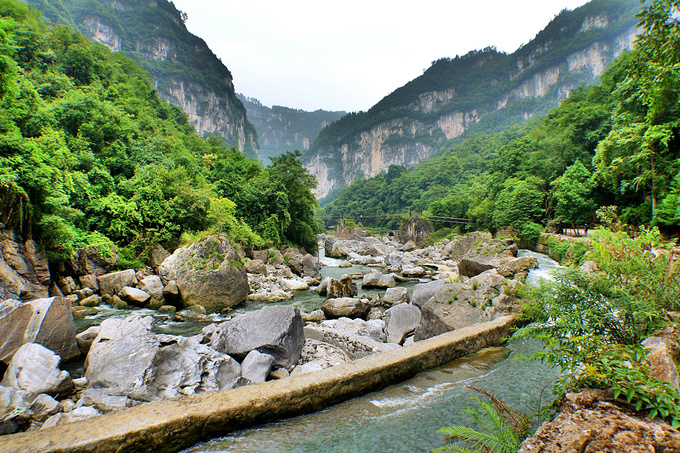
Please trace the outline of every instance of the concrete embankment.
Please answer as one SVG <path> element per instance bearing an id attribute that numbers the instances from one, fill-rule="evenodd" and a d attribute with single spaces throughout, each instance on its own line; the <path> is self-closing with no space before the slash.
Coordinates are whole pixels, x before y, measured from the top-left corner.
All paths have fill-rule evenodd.
<path id="1" fill-rule="evenodd" d="M 316 411 L 336 403 L 377 390 L 409 378 L 421 371 L 438 366 L 486 347 L 498 345 L 509 336 L 510 329 L 516 320 L 516 316 L 506 316 L 496 320 L 468 327 L 415 343 L 407 347 L 385 352 L 316 372 L 220 392 L 203 394 L 171 401 L 159 401 L 58 427 L 0 437 L 0 453 L 73 452 L 171 452 L 185 448 L 198 442 L 269 421 Z"/>

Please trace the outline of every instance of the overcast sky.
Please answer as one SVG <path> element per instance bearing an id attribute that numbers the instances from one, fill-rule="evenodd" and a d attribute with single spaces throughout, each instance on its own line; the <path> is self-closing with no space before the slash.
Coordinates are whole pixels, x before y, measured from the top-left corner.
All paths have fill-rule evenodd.
<path id="1" fill-rule="evenodd" d="M 317 109 L 355 111 L 368 109 L 389 93 L 420 75 L 436 59 L 464 54 L 471 50 L 494 46 L 499 50 L 510 53 L 529 41 L 563 9 L 573 9 L 585 4 L 586 0 L 345 0 L 338 1 L 318 0 L 174 0 L 176 7 L 188 14 L 187 26 L 190 31 L 204 39 L 212 50 L 232 72 L 236 91 L 258 99 L 267 106 L 278 105 L 307 110 Z"/>

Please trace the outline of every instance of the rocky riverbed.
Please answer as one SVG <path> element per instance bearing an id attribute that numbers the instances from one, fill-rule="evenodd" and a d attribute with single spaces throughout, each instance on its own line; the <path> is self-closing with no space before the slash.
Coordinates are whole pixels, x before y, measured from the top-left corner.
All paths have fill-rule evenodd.
<path id="1" fill-rule="evenodd" d="M 211 237 L 170 254 L 157 247 L 148 268 L 107 273 L 103 267 L 83 265 L 94 273 L 61 277 L 47 288 L 52 297 L 23 302 L 13 299 L 4 300 L 0 309 L 0 355 L 7 368 L 0 383 L 0 405 L 3 433 L 54 426 L 151 401 L 238 387 L 330 367 L 507 314 L 517 310 L 516 290 L 527 270 L 536 264 L 531 259 L 516 258 L 517 248 L 511 241 L 494 241 L 489 235 L 475 234 L 421 249 L 413 241 L 402 244 L 389 239 L 357 236 L 342 240 L 332 236 L 319 237 L 326 255 L 344 258 L 350 264 L 370 266 L 373 272 L 321 280 L 319 259 L 294 249 L 256 251 L 243 258 L 224 236 Z M 296 291 L 311 288 L 326 299 L 319 309 L 305 313 L 293 307 L 277 304 L 235 316 L 229 311 L 244 301 L 267 303 L 291 299 Z M 190 336 L 170 335 L 154 329 L 158 316 L 180 322 L 203 322 L 203 331 Z M 112 308 L 131 309 L 128 317 L 107 319 L 77 334 L 74 321 Z M 84 356 L 83 375 L 71 377 L 60 365 Z M 136 308 L 157 309 L 153 316 L 140 315 Z M 401 283 L 413 284 L 412 295 Z M 206 325 L 212 318 L 223 321 Z"/>

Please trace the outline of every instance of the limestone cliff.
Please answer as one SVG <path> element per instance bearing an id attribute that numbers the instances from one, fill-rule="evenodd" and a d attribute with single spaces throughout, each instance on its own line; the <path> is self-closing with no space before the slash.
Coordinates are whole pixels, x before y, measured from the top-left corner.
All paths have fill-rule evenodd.
<path id="1" fill-rule="evenodd" d="M 615 57 L 633 46 L 636 34 L 636 13 L 640 4 L 634 0 L 626 0 L 616 4 L 603 0 L 596 0 L 576 10 L 562 12 L 533 40 L 509 56 L 492 48 L 472 52 L 462 57 L 438 60 L 421 76 L 386 97 L 367 112 L 348 115 L 322 131 L 303 158 L 304 164 L 318 179 L 317 197 L 322 198 L 349 184 L 357 177 L 371 177 L 386 171 L 390 165 L 412 166 L 433 155 L 449 141 L 472 129 L 478 131 L 496 131 L 552 109 L 575 88 L 597 81 Z"/>
<path id="2" fill-rule="evenodd" d="M 174 4 L 166 0 L 64 0 L 53 4 L 45 0 L 26 0 L 32 5 L 42 10 L 50 20 L 75 24 L 86 35 L 115 51 L 124 51 L 150 73 L 160 96 L 169 102 L 182 108 L 187 114 L 191 123 L 200 135 L 215 134 L 224 138 L 250 157 L 255 157 L 258 137 L 254 128 L 248 121 L 245 107 L 236 96 L 231 74 L 225 65 L 215 56 L 202 39 L 191 34 L 185 27 L 186 16 L 175 8 Z"/>
<path id="3" fill-rule="evenodd" d="M 253 123 L 259 138 L 258 158 L 265 163 L 271 157 L 278 156 L 285 152 L 294 150 L 305 151 L 309 148 L 311 143 L 315 140 L 321 130 L 333 122 L 338 120 L 346 113 L 341 111 L 335 112 L 331 111 L 317 110 L 312 112 L 280 106 L 267 107 L 256 99 L 247 97 L 238 93 L 238 98 L 246 108 L 249 120 Z"/>

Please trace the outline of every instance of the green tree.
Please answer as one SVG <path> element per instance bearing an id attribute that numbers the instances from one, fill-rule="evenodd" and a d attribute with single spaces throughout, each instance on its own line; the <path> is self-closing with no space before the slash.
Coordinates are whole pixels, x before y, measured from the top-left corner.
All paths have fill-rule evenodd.
<path id="1" fill-rule="evenodd" d="M 496 229 L 500 229 L 511 226 L 519 228 L 528 222 L 543 223 L 545 212 L 543 205 L 545 195 L 541 187 L 542 182 L 533 177 L 526 180 L 522 180 L 514 178 L 509 178 L 503 183 L 503 188 L 496 199 L 495 208 L 493 215 L 493 224 Z"/>
<path id="2" fill-rule="evenodd" d="M 563 175 L 551 183 L 554 190 L 552 195 L 555 202 L 554 214 L 557 221 L 570 224 L 574 227 L 576 224 L 589 223 L 592 218 L 595 208 L 595 203 L 591 198 L 591 194 L 594 186 L 591 180 L 591 172 L 578 160 L 568 168 Z"/>

